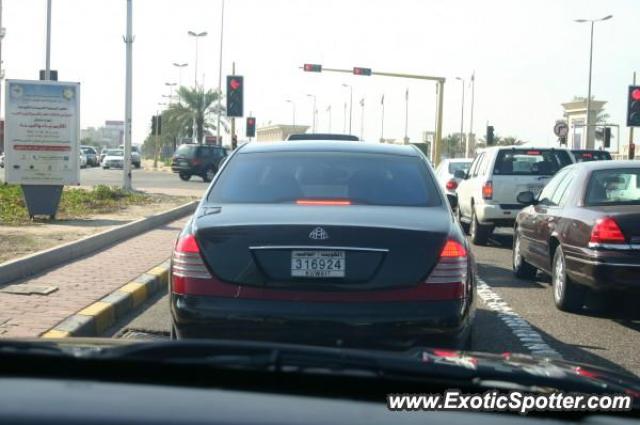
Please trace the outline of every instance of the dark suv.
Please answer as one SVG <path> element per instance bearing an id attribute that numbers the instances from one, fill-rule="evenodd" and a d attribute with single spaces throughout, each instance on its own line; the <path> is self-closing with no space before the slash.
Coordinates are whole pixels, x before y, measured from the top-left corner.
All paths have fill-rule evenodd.
<path id="1" fill-rule="evenodd" d="M 210 182 L 213 178 L 222 162 L 227 155 L 227 151 L 223 147 L 215 145 L 182 144 L 176 151 L 173 157 L 171 165 L 172 171 L 179 174 L 181 180 L 188 181 L 194 175 L 200 176 L 206 182 Z"/>

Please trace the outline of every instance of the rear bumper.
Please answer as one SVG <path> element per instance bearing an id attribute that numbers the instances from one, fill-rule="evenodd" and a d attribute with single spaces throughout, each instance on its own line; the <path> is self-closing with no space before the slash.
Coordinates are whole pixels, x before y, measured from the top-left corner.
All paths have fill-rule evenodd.
<path id="1" fill-rule="evenodd" d="M 171 169 L 173 173 L 183 173 L 191 175 L 198 175 L 202 174 L 203 170 L 198 166 L 195 167 L 191 166 L 181 166 L 173 165 L 172 164 Z"/>
<path id="2" fill-rule="evenodd" d="M 567 250 L 566 255 L 567 269 L 569 276 L 576 282 L 590 287 L 596 290 L 619 290 L 640 292 L 640 251 L 601 251 L 584 248 Z"/>
<path id="3" fill-rule="evenodd" d="M 191 296 L 172 293 L 170 299 L 173 322 L 179 338 L 208 338 L 263 340 L 274 342 L 303 343 L 317 345 L 336 345 L 358 347 L 405 348 L 426 342 L 432 346 L 461 346 L 468 335 L 474 312 L 473 304 L 468 298 L 448 301 L 339 303 L 307 302 L 224 298 L 207 296 Z"/>
<path id="4" fill-rule="evenodd" d="M 521 209 L 504 209 L 498 204 L 493 204 L 479 203 L 474 205 L 476 216 L 480 224 L 488 225 L 492 225 L 496 227 L 511 227 L 515 224 L 515 219 L 520 210 Z"/>

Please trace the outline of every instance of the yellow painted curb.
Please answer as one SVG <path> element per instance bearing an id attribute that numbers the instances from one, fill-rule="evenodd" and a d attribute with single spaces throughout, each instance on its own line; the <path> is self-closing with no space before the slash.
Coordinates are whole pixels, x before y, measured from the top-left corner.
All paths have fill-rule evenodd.
<path id="1" fill-rule="evenodd" d="M 77 313 L 78 315 L 93 316 L 95 320 L 96 330 L 97 334 L 99 335 L 115 323 L 115 312 L 112 304 L 100 301 L 94 303 Z"/>
<path id="2" fill-rule="evenodd" d="M 146 273 L 157 277 L 163 285 L 167 284 L 168 280 L 168 268 L 160 266 L 157 266 L 150 270 Z"/>
<path id="3" fill-rule="evenodd" d="M 118 290 L 124 292 L 131 294 L 133 301 L 133 307 L 136 307 L 146 301 L 147 297 L 147 288 L 145 284 L 135 282 L 130 282 Z"/>
<path id="4" fill-rule="evenodd" d="M 70 333 L 66 331 L 62 331 L 54 329 L 53 329 L 44 333 L 41 337 L 42 338 L 64 338 L 69 337 L 72 335 Z"/>

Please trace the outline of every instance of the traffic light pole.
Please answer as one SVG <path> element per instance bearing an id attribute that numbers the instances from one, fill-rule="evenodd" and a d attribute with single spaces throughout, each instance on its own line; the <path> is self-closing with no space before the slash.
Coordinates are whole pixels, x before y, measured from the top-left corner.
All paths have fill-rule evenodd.
<path id="1" fill-rule="evenodd" d="M 436 81 L 438 94 L 436 118 L 436 131 L 434 144 L 432 147 L 432 161 L 434 166 L 438 165 L 440 161 L 440 157 L 442 149 L 442 132 L 443 110 L 443 102 L 444 84 L 446 80 L 444 77 L 440 77 L 425 75 L 398 73 L 372 71 L 370 75 L 403 78 Z M 323 66 L 321 72 L 335 72 L 340 73 L 353 74 L 353 69 L 325 68 Z M 304 66 L 299 68 L 304 70 Z"/>
<path id="2" fill-rule="evenodd" d="M 634 127 L 629 127 L 629 136 L 628 147 L 630 148 L 633 143 L 634 131 Z M 634 70 L 633 77 L 633 84 L 635 87 L 636 83 L 636 73 Z M 629 156 L 630 149 L 628 150 L 628 154 Z M 632 159 L 634 158 L 630 158 L 628 159 Z"/>
<path id="3" fill-rule="evenodd" d="M 231 117 L 231 146 L 233 150 L 237 147 L 235 142 L 236 138 L 235 139 L 236 134 L 235 117 Z M 232 75 L 236 75 L 235 61 L 233 62 L 232 63 Z M 219 140 L 216 139 L 216 143 L 218 143 L 221 145 Z"/>

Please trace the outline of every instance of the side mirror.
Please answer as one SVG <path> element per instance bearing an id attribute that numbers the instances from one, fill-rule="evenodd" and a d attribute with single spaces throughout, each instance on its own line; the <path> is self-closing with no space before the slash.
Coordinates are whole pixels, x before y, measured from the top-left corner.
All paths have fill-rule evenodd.
<path id="1" fill-rule="evenodd" d="M 467 173 L 463 170 L 455 170 L 454 175 L 455 178 L 460 179 L 466 179 Z"/>
<path id="2" fill-rule="evenodd" d="M 456 195 L 448 194 L 447 195 L 447 199 L 452 209 L 454 209 L 458 207 L 458 199 Z"/>
<path id="3" fill-rule="evenodd" d="M 521 204 L 528 205 L 533 205 L 537 203 L 536 201 L 536 197 L 534 193 L 530 191 L 526 191 L 524 192 L 520 192 L 517 196 L 517 202 Z"/>

